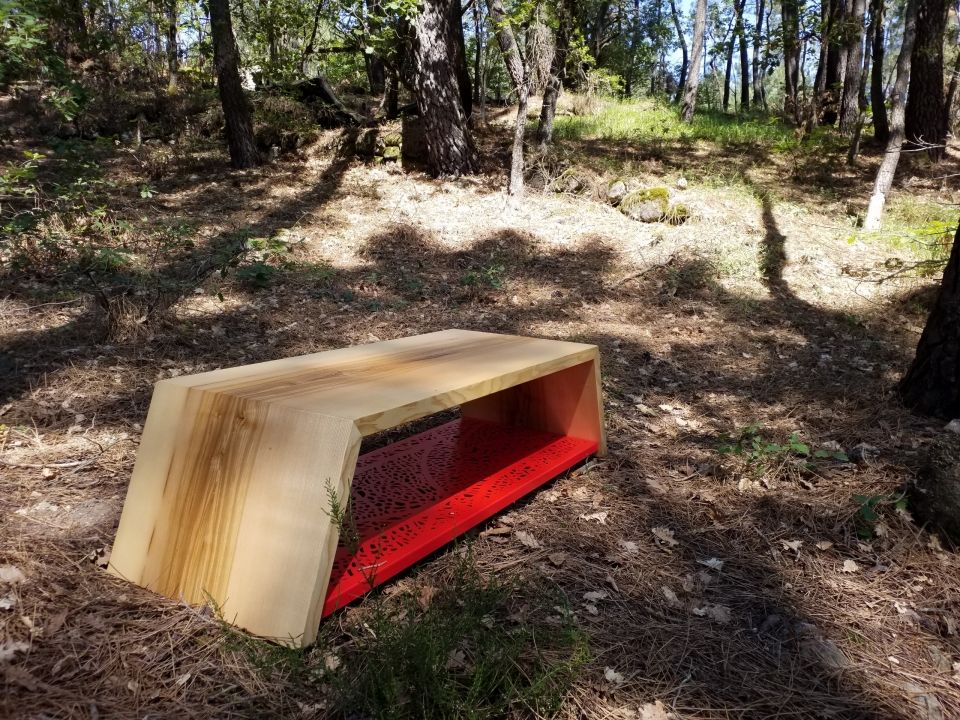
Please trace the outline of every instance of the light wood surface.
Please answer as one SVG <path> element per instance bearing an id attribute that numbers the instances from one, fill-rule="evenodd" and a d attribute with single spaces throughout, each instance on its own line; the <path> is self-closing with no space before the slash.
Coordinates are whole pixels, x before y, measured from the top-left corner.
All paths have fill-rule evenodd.
<path id="1" fill-rule="evenodd" d="M 331 518 L 331 494 L 346 504 L 362 437 L 461 404 L 465 414 L 597 440 L 604 451 L 598 350 L 593 345 L 457 330 L 441 332 L 166 380 L 156 385 L 111 557 L 111 572 L 170 597 L 193 603 L 212 602 L 226 620 L 257 634 L 295 645 L 308 644 L 315 639 L 338 538 L 338 528 Z"/>

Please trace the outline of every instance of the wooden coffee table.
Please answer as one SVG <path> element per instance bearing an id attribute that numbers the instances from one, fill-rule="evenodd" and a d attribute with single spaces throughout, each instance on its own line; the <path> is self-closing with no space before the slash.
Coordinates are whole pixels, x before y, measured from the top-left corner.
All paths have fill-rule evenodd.
<path id="1" fill-rule="evenodd" d="M 314 641 L 321 617 L 350 602 L 592 454 L 605 454 L 598 348 L 593 345 L 460 330 L 445 331 L 160 381 L 156 385 L 110 561 L 110 572 L 164 595 L 192 603 L 211 602 L 226 620 L 255 634 L 296 646 Z M 361 438 L 459 405 L 461 418 L 359 456 Z"/>

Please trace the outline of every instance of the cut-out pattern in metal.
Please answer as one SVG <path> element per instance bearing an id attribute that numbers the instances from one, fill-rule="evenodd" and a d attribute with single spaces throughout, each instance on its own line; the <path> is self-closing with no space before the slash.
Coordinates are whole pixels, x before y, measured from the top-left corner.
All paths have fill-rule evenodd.
<path id="1" fill-rule="evenodd" d="M 351 490 L 351 505 L 335 558 L 323 614 L 329 614 L 382 583 L 597 451 L 597 442 L 468 418 L 462 418 L 360 456 Z"/>

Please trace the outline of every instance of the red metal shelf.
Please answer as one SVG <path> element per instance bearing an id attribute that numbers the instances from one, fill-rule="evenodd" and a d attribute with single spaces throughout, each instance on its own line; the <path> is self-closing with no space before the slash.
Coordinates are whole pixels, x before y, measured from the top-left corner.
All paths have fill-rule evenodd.
<path id="1" fill-rule="evenodd" d="M 323 613 L 325 617 L 384 582 L 597 451 L 597 442 L 472 419 L 462 418 L 360 456 L 351 490 L 351 531 L 341 532 L 341 541 L 336 554 Z"/>

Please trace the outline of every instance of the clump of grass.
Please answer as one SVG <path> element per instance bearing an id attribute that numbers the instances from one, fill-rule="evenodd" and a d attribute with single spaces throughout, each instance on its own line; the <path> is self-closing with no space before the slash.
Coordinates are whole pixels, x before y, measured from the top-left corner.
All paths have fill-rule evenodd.
<path id="1" fill-rule="evenodd" d="M 753 147 L 765 147 L 776 152 L 792 152 L 802 143 L 793 130 L 776 118 L 750 117 L 739 117 L 722 113 L 698 112 L 692 124 L 681 123 L 674 108 L 647 101 L 622 101 L 608 100 L 594 114 L 557 117 L 555 133 L 559 139 L 574 140 L 591 139 L 653 143 L 668 141 L 708 141 L 723 145 L 749 145 Z"/>
<path id="2" fill-rule="evenodd" d="M 896 250 L 907 250 L 917 257 L 920 262 L 918 269 L 921 275 L 928 274 L 938 274 L 948 259 L 957 225 L 955 209 L 936 202 L 930 202 L 904 195 L 893 198 L 888 211 L 884 231 L 871 235 Z"/>
<path id="3" fill-rule="evenodd" d="M 339 711 L 355 717 L 384 718 L 492 718 L 513 715 L 530 716 L 554 713 L 575 676 L 588 659 L 587 644 L 563 598 L 555 592 L 532 593 L 539 600 L 523 607 L 522 617 L 511 615 L 510 602 L 518 594 L 517 584 L 500 579 L 483 579 L 467 555 L 425 605 L 423 592 L 405 594 L 389 604 L 378 602 L 357 633 L 331 679 Z"/>

